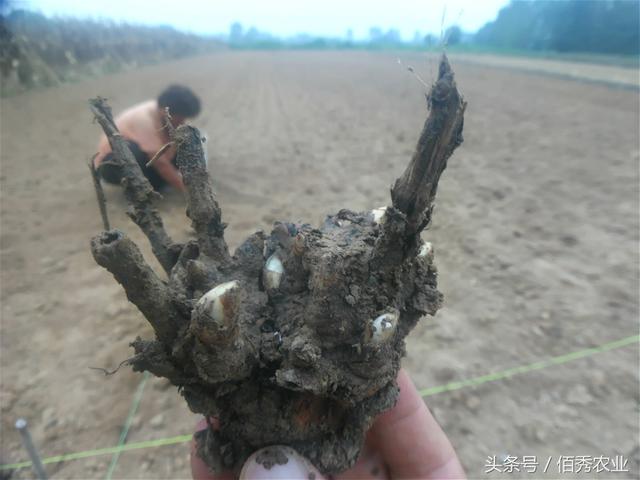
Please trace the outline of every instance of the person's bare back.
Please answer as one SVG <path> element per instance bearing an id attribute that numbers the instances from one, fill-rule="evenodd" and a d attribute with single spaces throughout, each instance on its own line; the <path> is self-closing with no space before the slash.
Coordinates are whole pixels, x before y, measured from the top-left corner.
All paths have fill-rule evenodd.
<path id="1" fill-rule="evenodd" d="M 147 162 L 169 141 L 168 133 L 163 126 L 165 108 L 169 108 L 171 115 L 171 121 L 175 127 L 181 124 L 188 118 L 196 117 L 200 110 L 200 103 L 197 97 L 188 88 L 179 86 L 170 86 L 155 100 L 149 100 L 130 107 L 115 118 L 115 122 L 121 134 L 128 142 L 131 150 L 147 178 L 156 190 L 160 190 L 168 184 L 179 190 L 184 191 L 184 186 L 181 175 L 175 165 L 175 148 L 170 147 L 156 159 L 151 167 L 146 167 Z M 99 142 L 97 155 L 94 160 L 94 164 L 101 178 L 109 183 L 120 184 L 121 177 L 118 166 L 112 162 L 111 149 L 106 136 L 102 135 Z"/>

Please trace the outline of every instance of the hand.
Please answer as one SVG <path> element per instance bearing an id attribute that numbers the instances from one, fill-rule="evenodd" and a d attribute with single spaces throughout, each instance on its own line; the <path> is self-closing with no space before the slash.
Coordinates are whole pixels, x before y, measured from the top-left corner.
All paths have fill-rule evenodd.
<path id="1" fill-rule="evenodd" d="M 454 450 L 445 434 L 432 416 L 407 373 L 401 369 L 397 379 L 400 390 L 398 401 L 394 407 L 377 418 L 368 432 L 364 448 L 358 461 L 355 466 L 333 478 L 337 479 L 357 478 L 364 479 L 406 478 L 435 479 L 465 478 L 465 474 Z M 277 446 L 267 448 L 280 450 L 288 459 L 286 463 L 267 469 L 255 460 L 264 449 L 252 454 L 244 465 L 240 474 L 241 480 L 260 480 L 270 478 L 280 479 L 321 480 L 325 478 L 306 460 L 289 448 Z M 192 441 L 191 465 L 193 478 L 197 480 L 232 480 L 236 478 L 228 471 L 214 476 L 202 461 L 194 454 L 194 446 Z M 203 420 L 197 428 L 202 429 L 207 426 Z"/>

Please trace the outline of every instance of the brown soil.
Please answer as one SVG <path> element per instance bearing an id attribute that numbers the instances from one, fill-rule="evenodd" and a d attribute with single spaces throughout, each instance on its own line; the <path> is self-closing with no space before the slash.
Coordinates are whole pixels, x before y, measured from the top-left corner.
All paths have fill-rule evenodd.
<path id="1" fill-rule="evenodd" d="M 113 367 L 132 353 L 127 343 L 137 335 L 149 337 L 153 332 L 108 273 L 94 264 L 87 241 L 102 228 L 86 163 L 95 146 L 99 127 L 92 124 L 85 100 L 97 94 L 109 98 L 115 111 L 154 94 L 170 81 L 187 82 L 201 94 L 206 109 L 195 124 L 208 134 L 209 159 L 220 204 L 229 225 L 225 236 L 232 249 L 257 228 L 269 230 L 273 220 L 321 221 L 324 214 L 347 207 L 358 212 L 389 203 L 389 186 L 408 162 L 426 112 L 420 84 L 399 68 L 394 56 L 358 53 L 228 53 L 167 64 L 2 100 L 1 154 L 2 444 L 0 454 L 5 462 L 25 458 L 12 424 L 18 415 L 29 419 L 34 437 L 44 456 L 115 445 L 140 376 L 125 369 L 108 378 L 86 367 Z M 435 244 L 444 308 L 434 317 L 421 322 L 409 338 L 406 365 L 419 387 L 433 386 L 585 348 L 638 333 L 638 93 L 572 81 L 460 63 L 451 58 L 461 90 L 469 102 L 465 124 L 465 140 L 440 183 L 433 227 L 422 236 Z M 453 441 L 471 478 L 483 475 L 487 455 L 553 456 L 551 478 L 560 455 L 626 455 L 632 478 L 639 474 L 637 349 L 635 345 L 562 366 L 429 398 L 428 403 Z M 195 421 L 177 392 L 163 380 L 150 379 L 129 439 L 135 441 L 189 433 Z M 186 444 L 124 453 L 115 472 L 115 478 L 189 478 Z M 109 455 L 47 466 L 57 478 L 104 478 Z M 182 199 L 168 194 L 161 208 L 169 231 L 178 241 L 191 238 Z M 118 189 L 107 189 L 111 222 L 145 247 L 142 235 L 124 214 L 125 203 Z M 435 76 L 436 61 L 405 58 L 429 81 Z M 32 476 L 28 469 L 15 473 L 19 479 Z"/>

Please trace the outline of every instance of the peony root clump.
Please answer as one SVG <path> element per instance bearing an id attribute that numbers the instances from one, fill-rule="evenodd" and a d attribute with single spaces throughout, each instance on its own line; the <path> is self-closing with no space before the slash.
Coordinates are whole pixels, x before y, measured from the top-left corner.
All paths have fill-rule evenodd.
<path id="1" fill-rule="evenodd" d="M 155 329 L 155 339 L 133 341 L 135 355 L 127 362 L 137 371 L 147 371 L 170 380 L 178 388 L 192 411 L 218 421 L 197 436 L 199 454 L 212 470 L 237 469 L 253 451 L 265 446 L 286 443 L 311 460 L 324 474 L 339 473 L 355 463 L 368 428 L 377 415 L 393 406 L 399 393 L 395 381 L 405 349 L 404 339 L 422 316 L 435 314 L 442 302 L 431 245 L 422 241 L 420 234 L 430 224 L 438 180 L 455 148 L 462 143 L 463 117 L 466 104 L 458 92 L 448 60 L 442 56 L 437 79 L 427 98 L 430 111 L 409 165 L 391 189 L 391 206 L 367 212 L 344 209 L 328 217 L 322 226 L 277 222 L 270 233 L 256 232 L 231 254 L 224 239 L 225 225 L 208 176 L 199 130 L 185 124 L 170 133 L 177 149 L 177 163 L 187 189 L 187 213 L 195 232 L 195 239 L 179 245 L 170 238 L 154 205 L 157 195 L 147 181 L 114 124 L 110 110 L 102 98 L 91 100 L 91 109 L 110 140 L 115 159 L 123 173 L 123 189 L 129 203 L 129 216 L 144 231 L 169 280 L 163 280 L 149 267 L 135 243 L 119 230 L 109 229 L 90 240 L 94 260 L 113 274 L 128 296 Z"/>

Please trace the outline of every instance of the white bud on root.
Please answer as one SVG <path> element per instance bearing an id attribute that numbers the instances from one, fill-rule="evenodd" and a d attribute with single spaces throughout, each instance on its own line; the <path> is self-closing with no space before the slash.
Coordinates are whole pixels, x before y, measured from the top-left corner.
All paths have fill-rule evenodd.
<path id="1" fill-rule="evenodd" d="M 434 250 L 432 245 L 430 242 L 426 242 L 420 247 L 417 257 L 425 259 L 429 264 L 433 261 L 434 255 Z"/>
<path id="2" fill-rule="evenodd" d="M 383 207 L 379 207 L 375 209 L 371 210 L 370 214 L 371 214 L 373 218 L 373 222 L 379 224 L 383 224 L 385 221 L 387 208 L 388 207 L 384 206 Z"/>
<path id="3" fill-rule="evenodd" d="M 277 255 L 273 253 L 266 262 L 263 273 L 263 283 L 267 290 L 276 289 L 279 287 L 284 270 L 283 264 Z"/>
<path id="4" fill-rule="evenodd" d="M 384 343 L 392 337 L 396 330 L 399 316 L 397 312 L 387 312 L 369 321 L 369 322 L 365 331 L 365 340 L 369 343 L 378 345 Z"/>
<path id="5" fill-rule="evenodd" d="M 240 300 L 240 295 L 239 282 L 234 280 L 220 284 L 210 290 L 199 299 L 193 311 L 191 328 L 202 341 L 206 343 L 216 343 L 225 338 L 229 337 L 236 329 L 236 321 Z"/>

